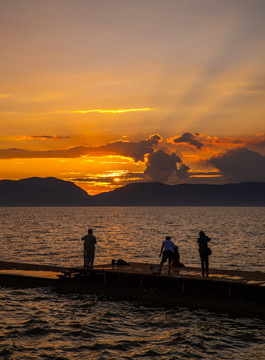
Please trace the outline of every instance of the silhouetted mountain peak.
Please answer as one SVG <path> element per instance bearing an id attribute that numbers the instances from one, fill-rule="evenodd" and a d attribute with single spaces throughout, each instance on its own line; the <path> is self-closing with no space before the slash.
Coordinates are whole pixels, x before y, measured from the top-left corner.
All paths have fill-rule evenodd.
<path id="1" fill-rule="evenodd" d="M 91 197 L 82 189 L 70 181 L 66 181 L 52 177 L 43 178 L 37 177 L 28 178 L 19 180 L 0 180 L 0 202 L 2 206 L 19 205 L 39 206 L 44 205 L 87 205 Z"/>

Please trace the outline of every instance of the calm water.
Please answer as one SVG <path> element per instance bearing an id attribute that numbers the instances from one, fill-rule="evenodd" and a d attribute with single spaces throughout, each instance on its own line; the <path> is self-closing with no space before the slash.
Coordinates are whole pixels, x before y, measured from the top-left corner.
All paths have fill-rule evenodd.
<path id="1" fill-rule="evenodd" d="M 123 301 L 117 302 L 107 298 L 88 295 L 62 295 L 49 288 L 19 290 L 2 288 L 0 294 L 0 359 L 184 359 L 265 359 L 265 321 L 261 319 L 240 318 L 225 314 L 215 313 L 176 306 L 166 307 Z M 196 242 L 198 232 L 203 229 L 212 240 L 212 249 L 211 266 L 217 268 L 265 271 L 264 257 L 265 243 L 265 208 L 175 208 L 155 207 L 131 208 L 0 208 L 1 232 L 1 260 L 68 266 L 82 266 L 82 243 L 80 239 L 87 231 L 87 227 L 92 227 L 98 240 L 96 264 L 108 263 L 113 259 L 121 258 L 130 261 L 143 261 L 157 263 L 161 242 L 166 235 L 174 236 L 174 241 L 179 247 L 181 259 L 186 265 L 199 266 L 199 260 Z"/>

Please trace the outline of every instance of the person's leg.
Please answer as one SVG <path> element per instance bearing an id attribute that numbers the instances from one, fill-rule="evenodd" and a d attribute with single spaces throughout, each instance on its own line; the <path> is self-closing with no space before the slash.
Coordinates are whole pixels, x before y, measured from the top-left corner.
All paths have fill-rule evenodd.
<path id="1" fill-rule="evenodd" d="M 163 266 L 163 260 L 161 260 L 159 267 L 159 271 L 161 271 Z"/>
<path id="2" fill-rule="evenodd" d="M 84 258 L 84 267 L 88 267 L 89 259 L 87 255 L 85 255 Z"/>
<path id="3" fill-rule="evenodd" d="M 205 257 L 205 261 L 206 275 L 207 277 L 209 274 L 209 257 L 207 254 Z"/>
<path id="4" fill-rule="evenodd" d="M 90 252 L 87 256 L 87 267 L 90 267 L 91 257 Z"/>
<path id="5" fill-rule="evenodd" d="M 171 266 L 172 260 L 169 259 L 168 273 L 169 274 L 171 274 Z"/>
<path id="6" fill-rule="evenodd" d="M 161 273 L 163 265 L 165 261 L 164 260 L 164 255 L 162 255 L 162 258 L 159 266 L 159 270 Z"/>
<path id="7" fill-rule="evenodd" d="M 93 267 L 95 254 L 95 251 L 93 251 L 95 250 L 91 251 L 90 256 L 90 267 Z"/>
<path id="8" fill-rule="evenodd" d="M 204 257 L 203 254 L 200 254 L 201 262 L 201 270 L 203 277 L 205 273 L 204 261 Z"/>
<path id="9" fill-rule="evenodd" d="M 167 259 L 166 252 L 164 251 L 162 255 L 162 259 L 159 266 L 159 271 L 161 271 L 164 263 L 165 263 Z"/>
<path id="10" fill-rule="evenodd" d="M 173 253 L 169 253 L 168 261 L 169 263 L 168 270 L 168 274 L 171 274 L 171 268 L 173 257 Z"/>

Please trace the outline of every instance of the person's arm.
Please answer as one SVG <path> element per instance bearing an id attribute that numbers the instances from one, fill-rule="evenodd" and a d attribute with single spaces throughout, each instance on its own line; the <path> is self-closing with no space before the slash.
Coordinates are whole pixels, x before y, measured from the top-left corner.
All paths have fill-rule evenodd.
<path id="1" fill-rule="evenodd" d="M 161 256 L 163 251 L 164 246 L 164 242 L 163 241 L 161 248 L 160 255 L 158 256 Z"/>

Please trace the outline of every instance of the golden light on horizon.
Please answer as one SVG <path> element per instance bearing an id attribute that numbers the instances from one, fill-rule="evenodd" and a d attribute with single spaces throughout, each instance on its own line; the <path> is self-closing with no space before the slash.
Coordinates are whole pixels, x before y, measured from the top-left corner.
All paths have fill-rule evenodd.
<path id="1" fill-rule="evenodd" d="M 222 176 L 221 174 L 217 174 L 219 175 L 215 174 L 216 175 L 209 174 L 204 175 L 202 174 L 198 175 L 194 174 L 195 175 L 190 175 L 191 179 L 192 177 L 195 178 L 218 178 Z"/>

